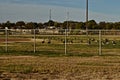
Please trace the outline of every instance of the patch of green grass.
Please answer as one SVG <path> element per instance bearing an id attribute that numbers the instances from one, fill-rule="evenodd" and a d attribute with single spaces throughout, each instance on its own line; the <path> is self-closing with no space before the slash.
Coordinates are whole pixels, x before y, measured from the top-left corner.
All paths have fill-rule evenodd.
<path id="1" fill-rule="evenodd" d="M 0 50 L 0 55 L 13 55 L 17 56 L 26 55 L 39 56 L 60 56 L 65 54 L 63 54 L 58 52 L 50 51 L 36 51 L 35 53 L 32 51 L 26 51 L 28 52 L 24 51 L 15 51 L 1 52 Z"/>
<path id="2" fill-rule="evenodd" d="M 30 56 L 28 55 L 33 56 L 40 56 L 53 57 L 60 57 L 64 56 L 68 57 L 73 56 L 84 57 L 88 57 L 97 56 L 95 54 L 83 53 L 76 54 L 74 53 L 67 53 L 66 56 L 64 52 L 54 51 L 36 51 L 35 53 L 32 51 L 27 52 L 29 51 L 25 52 L 25 51 L 20 52 L 22 51 L 19 52 L 18 50 L 18 52 L 14 51 L 10 51 L 8 52 L 0 52 L 0 55 L 11 55 L 16 56 L 20 56 L 24 55 L 22 56 L 26 55 Z"/>
<path id="3" fill-rule="evenodd" d="M 96 55 L 93 54 L 89 54 L 85 53 L 77 54 L 70 53 L 66 55 L 68 56 L 72 56 L 85 57 L 91 57 Z"/>
<path id="4" fill-rule="evenodd" d="M 1 70 L 7 71 L 11 73 L 31 73 L 33 69 L 34 68 L 30 65 L 16 64 L 18 65 L 14 64 L 10 64 L 2 67 L 4 68 Z"/>
<path id="5" fill-rule="evenodd" d="M 104 63 L 100 63 L 92 62 L 82 62 L 84 63 L 80 63 L 77 65 L 82 65 L 95 66 L 113 66 L 109 64 L 109 65 Z"/>

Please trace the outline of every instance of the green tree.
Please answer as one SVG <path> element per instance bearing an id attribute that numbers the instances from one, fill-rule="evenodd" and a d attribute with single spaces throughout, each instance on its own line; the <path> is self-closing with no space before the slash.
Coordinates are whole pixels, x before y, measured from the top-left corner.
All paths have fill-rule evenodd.
<path id="1" fill-rule="evenodd" d="M 16 28 L 23 29 L 25 28 L 25 22 L 23 21 L 19 21 L 17 22 L 16 23 Z"/>
<path id="2" fill-rule="evenodd" d="M 113 29 L 120 29 L 120 22 L 115 22 L 113 25 Z"/>
<path id="3" fill-rule="evenodd" d="M 62 28 L 64 29 L 68 29 L 66 28 L 70 25 L 67 26 L 67 21 L 64 21 L 62 24 Z"/>
<path id="4" fill-rule="evenodd" d="M 38 28 L 40 29 L 44 28 L 43 24 L 42 23 L 38 23 Z"/>
<path id="5" fill-rule="evenodd" d="M 113 29 L 113 23 L 108 22 L 107 24 L 106 22 L 106 26 L 105 29 Z"/>
<path id="6" fill-rule="evenodd" d="M 76 23 L 76 29 L 85 29 L 85 24 L 83 22 L 80 22 Z"/>
<path id="7" fill-rule="evenodd" d="M 87 22 L 88 29 L 97 29 L 98 27 L 97 22 L 96 24 L 95 20 L 91 20 Z"/>
<path id="8" fill-rule="evenodd" d="M 1 25 L 4 30 L 6 26 L 7 28 L 8 26 L 8 29 L 14 28 L 15 26 L 15 24 L 10 22 L 10 21 L 5 22 L 7 23 L 2 23 Z"/>
<path id="9" fill-rule="evenodd" d="M 25 25 L 27 29 L 33 29 L 38 28 L 38 24 L 33 22 L 30 22 Z"/>
<path id="10" fill-rule="evenodd" d="M 60 28 L 61 27 L 61 23 L 57 22 L 54 22 L 54 26 L 57 28 Z"/>
<path id="11" fill-rule="evenodd" d="M 0 29 L 3 29 L 1 22 L 0 24 Z"/>
<path id="12" fill-rule="evenodd" d="M 105 22 L 101 22 L 97 25 L 99 25 L 99 29 L 105 29 L 106 25 L 106 23 Z"/>
<path id="13" fill-rule="evenodd" d="M 49 21 L 44 23 L 44 25 L 48 27 L 49 26 L 54 26 L 54 21 L 53 20 L 49 20 Z"/>

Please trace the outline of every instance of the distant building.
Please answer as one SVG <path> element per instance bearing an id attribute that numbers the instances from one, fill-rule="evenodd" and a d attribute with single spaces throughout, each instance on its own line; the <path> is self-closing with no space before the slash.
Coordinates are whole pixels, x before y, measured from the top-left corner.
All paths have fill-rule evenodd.
<path id="1" fill-rule="evenodd" d="M 56 29 L 56 27 L 54 26 L 47 26 L 47 29 Z"/>

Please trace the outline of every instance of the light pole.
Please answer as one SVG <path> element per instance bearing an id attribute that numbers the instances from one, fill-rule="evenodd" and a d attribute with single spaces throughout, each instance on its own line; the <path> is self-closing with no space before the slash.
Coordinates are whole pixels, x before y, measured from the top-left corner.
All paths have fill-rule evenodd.
<path id="1" fill-rule="evenodd" d="M 86 33 L 88 36 L 88 0 L 86 0 Z"/>
<path id="2" fill-rule="evenodd" d="M 51 20 L 51 10 L 50 8 L 49 16 L 49 20 Z"/>
<path id="3" fill-rule="evenodd" d="M 49 20 L 48 27 L 52 26 L 51 25 L 51 8 L 49 11 Z"/>
<path id="4" fill-rule="evenodd" d="M 67 12 L 67 30 L 69 30 L 69 12 Z"/>

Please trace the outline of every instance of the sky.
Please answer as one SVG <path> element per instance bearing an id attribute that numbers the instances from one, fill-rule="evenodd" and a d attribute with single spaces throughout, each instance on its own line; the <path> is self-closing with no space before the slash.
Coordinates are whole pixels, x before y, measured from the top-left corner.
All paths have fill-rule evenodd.
<path id="1" fill-rule="evenodd" d="M 49 20 L 50 10 L 51 8 L 51 19 L 55 21 L 62 22 L 67 20 L 80 21 L 85 22 L 86 16 L 86 0 L 0 0 L 0 22 L 4 22 L 8 21 L 15 22 L 19 21 L 32 22 L 47 22 Z M 120 5 L 120 0 L 88 0 L 89 2 L 89 20 L 95 20 L 96 22 L 100 22 L 104 21 L 107 22 L 119 22 L 120 20 L 120 9 L 119 11 Z M 67 14 L 69 11 L 69 17 L 68 19 Z"/>

